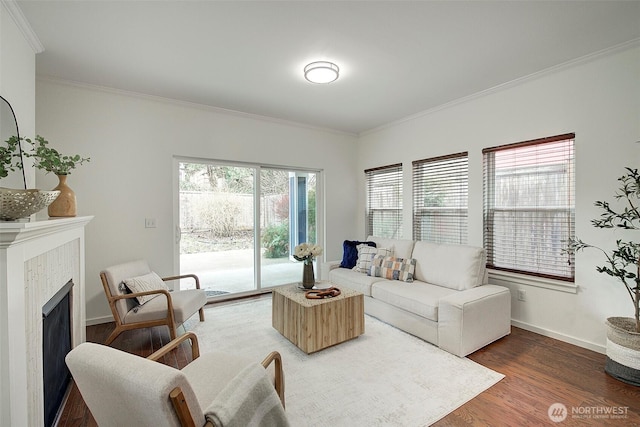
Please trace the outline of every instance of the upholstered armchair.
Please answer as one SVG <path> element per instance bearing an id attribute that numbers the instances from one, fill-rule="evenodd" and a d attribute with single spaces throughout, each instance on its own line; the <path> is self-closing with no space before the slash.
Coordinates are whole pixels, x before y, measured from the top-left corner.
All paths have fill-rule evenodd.
<path id="1" fill-rule="evenodd" d="M 204 321 L 204 312 L 203 308 L 207 301 L 206 292 L 200 288 L 199 278 L 192 274 L 174 276 L 161 278 L 151 270 L 145 260 L 138 260 L 108 267 L 101 272 L 100 276 L 109 305 L 115 321 L 115 328 L 105 342 L 108 346 L 120 333 L 132 329 L 166 325 L 169 329 L 171 340 L 177 337 L 176 327 L 182 324 L 197 312 L 199 312 L 200 321 Z M 179 279 L 193 279 L 195 283 L 195 289 L 169 291 L 164 282 Z"/>
<path id="2" fill-rule="evenodd" d="M 284 405 L 284 380 L 281 357 L 277 352 L 270 353 L 261 364 L 233 354 L 211 353 L 200 355 L 196 335 L 190 332 L 171 342 L 147 358 L 124 352 L 108 346 L 92 343 L 83 343 L 72 350 L 66 357 L 66 361 L 75 382 L 85 402 L 100 427 L 141 426 L 167 427 L 182 426 L 288 426 Z M 180 370 L 156 361 L 174 350 L 188 339 L 192 344 L 192 361 Z"/>

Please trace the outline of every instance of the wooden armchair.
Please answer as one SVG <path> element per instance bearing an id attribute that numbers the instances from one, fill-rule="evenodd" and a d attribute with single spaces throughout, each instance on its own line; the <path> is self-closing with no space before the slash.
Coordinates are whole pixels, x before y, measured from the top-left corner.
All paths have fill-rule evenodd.
<path id="1" fill-rule="evenodd" d="M 176 330 L 177 325 L 181 325 L 197 311 L 199 312 L 200 321 L 204 321 L 204 312 L 203 308 L 207 301 L 206 292 L 200 288 L 199 278 L 192 274 L 174 276 L 161 278 L 163 282 L 168 281 L 189 278 L 195 280 L 196 289 L 182 290 L 171 292 L 165 289 L 159 289 L 130 293 L 124 284 L 125 280 L 150 274 L 152 272 L 145 260 L 138 260 L 109 267 L 103 270 L 100 275 L 104 290 L 115 321 L 115 328 L 104 343 L 108 346 L 120 333 L 132 329 L 166 325 L 169 329 L 171 339 L 175 339 L 177 335 Z M 137 299 L 149 295 L 160 295 L 140 305 Z"/>
<path id="2" fill-rule="evenodd" d="M 147 359 L 103 345 L 92 343 L 82 343 L 67 355 L 66 362 L 81 394 L 98 425 L 102 427 L 131 425 L 160 427 L 191 426 L 219 426 L 211 412 L 225 413 L 234 409 L 226 406 L 226 395 L 250 397 L 254 390 L 243 375 L 250 370 L 258 370 L 267 393 L 256 409 L 256 413 L 268 413 L 259 425 L 270 426 L 288 426 L 284 409 L 284 377 L 281 356 L 276 352 L 270 353 L 261 364 L 231 354 L 217 353 L 200 354 L 196 335 L 190 332 L 170 342 Z M 187 340 L 191 341 L 192 361 L 181 370 L 156 362 Z M 234 413 L 234 417 L 255 416 L 248 411 L 236 408 L 238 414 Z M 243 425 L 244 421 L 234 421 L 225 425 Z M 263 411 L 266 406 L 271 411 Z"/>

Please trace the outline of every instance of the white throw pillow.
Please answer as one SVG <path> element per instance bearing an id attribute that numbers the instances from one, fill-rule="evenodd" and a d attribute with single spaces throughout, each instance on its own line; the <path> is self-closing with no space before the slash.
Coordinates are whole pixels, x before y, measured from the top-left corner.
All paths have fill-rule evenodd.
<path id="1" fill-rule="evenodd" d="M 154 271 L 145 275 L 132 278 L 124 279 L 123 281 L 126 287 L 133 293 L 155 290 L 169 290 L 165 283 Z M 151 294 L 153 295 L 148 295 L 136 297 L 140 305 L 144 304 L 150 300 L 160 295 L 161 294 Z"/>
<path id="2" fill-rule="evenodd" d="M 372 247 L 365 244 L 361 244 L 357 246 L 358 252 L 358 259 L 355 266 L 352 270 L 362 273 L 369 274 L 369 273 L 373 259 L 376 255 L 388 256 L 393 255 L 389 249 Z"/>

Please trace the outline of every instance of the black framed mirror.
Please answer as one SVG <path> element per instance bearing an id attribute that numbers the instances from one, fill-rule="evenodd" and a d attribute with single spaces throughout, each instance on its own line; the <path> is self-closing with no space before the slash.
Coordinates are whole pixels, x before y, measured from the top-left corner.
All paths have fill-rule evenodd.
<path id="1" fill-rule="evenodd" d="M 8 101 L 4 97 L 0 96 L 0 141 L 4 142 L 16 135 L 19 141 L 19 131 L 17 121 L 14 110 Z M 26 175 L 23 166 L 22 172 L 23 181 L 25 190 L 27 188 L 26 179 Z M 21 162 L 24 162 L 22 150 L 20 144 L 18 144 L 20 154 Z"/>

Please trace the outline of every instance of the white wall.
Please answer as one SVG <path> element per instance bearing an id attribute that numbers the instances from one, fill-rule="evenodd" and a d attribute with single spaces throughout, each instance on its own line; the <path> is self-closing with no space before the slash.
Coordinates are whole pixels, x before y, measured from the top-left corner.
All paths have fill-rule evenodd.
<path id="1" fill-rule="evenodd" d="M 86 229 L 87 317 L 89 323 L 105 319 L 111 315 L 99 279 L 99 271 L 106 266 L 143 256 L 160 275 L 173 274 L 174 233 L 173 228 L 173 156 L 215 159 L 319 169 L 324 170 L 326 202 L 326 259 L 341 258 L 342 241 L 355 227 L 355 205 L 352 200 L 357 172 L 352 163 L 356 137 L 243 115 L 222 113 L 213 109 L 46 80 L 37 80 L 37 131 L 63 152 L 92 157 L 90 162 L 73 171 L 67 181 L 78 197 L 78 215 L 96 215 Z M 37 174 L 38 187 L 53 188 L 57 183 L 55 176 Z M 157 218 L 157 229 L 144 229 L 144 217 Z"/>
<path id="2" fill-rule="evenodd" d="M 469 150 L 469 244 L 482 246 L 482 148 L 572 132 L 576 133 L 576 233 L 586 241 L 611 247 L 620 234 L 592 229 L 589 221 L 600 214 L 593 205 L 594 200 L 611 199 L 624 166 L 640 167 L 640 126 L 640 48 L 637 43 L 624 49 L 572 64 L 502 88 L 382 128 L 360 137 L 358 143 L 359 194 L 364 194 L 363 169 L 401 162 L 404 168 L 405 217 L 404 238 L 411 238 L 411 161 Z M 576 262 L 577 294 L 568 293 L 520 284 L 511 284 L 514 324 L 602 352 L 605 341 L 604 318 L 615 315 L 633 316 L 632 305 L 622 285 L 595 271 L 595 264 L 603 262 L 596 253 L 579 253 Z M 358 230 L 364 230 L 364 198 L 360 197 L 358 205 Z M 514 297 L 514 289 L 526 289 L 527 302 L 519 302 Z"/>
<path id="3" fill-rule="evenodd" d="M 3 1 L 0 5 L 0 93 L 12 106 L 17 117 L 18 125 L 21 132 L 32 132 L 35 128 L 35 53 L 9 12 Z M 27 403 L 19 401 L 17 396 L 21 396 L 25 386 L 17 389 L 11 389 L 16 384 L 10 380 L 16 377 L 9 372 L 11 363 L 10 352 L 10 346 L 16 344 L 10 338 L 9 310 L 0 310 L 0 409 L 0 425 L 11 425 L 12 413 L 12 407 L 15 417 L 16 408 L 22 408 Z M 14 188 L 23 188 L 23 178 L 21 172 L 16 172 L 1 180 L 0 186 Z M 0 307 L 8 307 L 8 293 L 5 285 L 0 290 Z M 29 170 L 29 185 L 33 186 L 35 181 L 33 170 Z M 8 270 L 7 265 L 0 264 L 0 270 L 4 272 Z M 9 283 L 9 286 L 24 286 L 18 283 Z"/>
<path id="4" fill-rule="evenodd" d="M 19 130 L 21 136 L 32 135 L 35 128 L 35 52 L 16 23 L 3 2 L 0 6 L 0 94 L 11 104 L 17 119 Z M 12 173 L 0 182 L 0 186 L 12 188 L 24 188 L 22 173 L 18 171 Z M 35 187 L 35 175 L 32 168 L 27 168 L 27 185 L 30 189 Z"/>
<path id="5" fill-rule="evenodd" d="M 69 179 L 78 197 L 79 215 L 96 215 L 87 228 L 87 319 L 102 319 L 109 314 L 97 274 L 103 266 L 144 255 L 160 273 L 171 273 L 173 245 L 172 155 L 263 163 L 324 169 L 326 181 L 326 259 L 340 259 L 342 239 L 364 238 L 364 193 L 363 169 L 399 162 L 405 164 L 405 238 L 411 238 L 411 161 L 465 150 L 470 152 L 469 244 L 482 245 L 482 148 L 570 132 L 576 132 L 576 231 L 580 237 L 596 244 L 612 246 L 616 236 L 593 229 L 588 221 L 599 214 L 592 203 L 600 199 L 610 199 L 624 166 L 640 167 L 640 122 L 640 46 L 635 45 L 544 73 L 362 135 L 358 138 L 187 105 L 43 80 L 37 83 L 37 131 L 65 151 L 91 156 L 93 161 L 74 172 Z M 602 260 L 594 253 L 582 253 L 577 256 L 575 294 L 512 282 L 511 290 L 526 289 L 527 302 L 513 301 L 513 321 L 517 325 L 602 352 L 605 339 L 604 318 L 614 315 L 632 315 L 632 307 L 620 285 L 595 272 L 595 265 Z M 51 188 L 57 183 L 53 177 L 38 175 L 38 187 Z M 144 229 L 144 217 L 157 217 L 158 229 Z"/>

